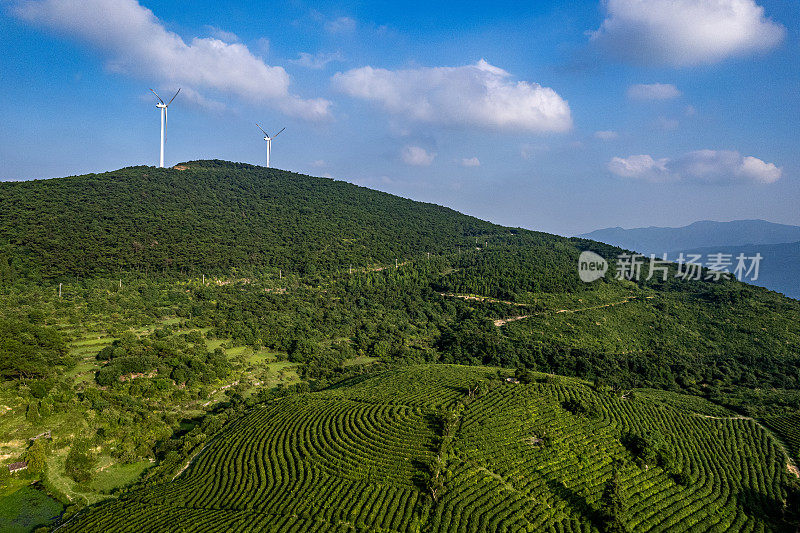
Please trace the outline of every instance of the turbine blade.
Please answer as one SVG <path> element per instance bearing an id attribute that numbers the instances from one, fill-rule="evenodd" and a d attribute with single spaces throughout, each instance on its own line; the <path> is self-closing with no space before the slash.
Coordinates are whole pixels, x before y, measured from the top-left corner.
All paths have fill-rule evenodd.
<path id="1" fill-rule="evenodd" d="M 181 89 L 180 87 L 178 90 L 169 102 L 169 103 L 166 104 L 167 106 L 172 103 L 172 102 L 177 96 L 180 93 Z"/>
<path id="2" fill-rule="evenodd" d="M 278 136 L 281 132 L 282 132 L 286 129 L 285 127 L 283 128 L 277 133 L 272 137 L 273 139 Z"/>
<path id="3" fill-rule="evenodd" d="M 257 122 L 256 124 L 257 126 L 262 132 L 266 137 L 270 137 L 269 136 Z"/>
<path id="4" fill-rule="evenodd" d="M 151 91 L 157 98 L 163 105 L 164 103 L 164 102 L 156 92 L 151 88 L 150 89 Z"/>

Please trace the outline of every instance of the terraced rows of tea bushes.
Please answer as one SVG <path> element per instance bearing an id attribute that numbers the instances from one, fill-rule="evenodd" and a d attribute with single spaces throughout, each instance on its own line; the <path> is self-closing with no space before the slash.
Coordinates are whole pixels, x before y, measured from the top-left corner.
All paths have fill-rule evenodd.
<path id="1" fill-rule="evenodd" d="M 619 520 L 629 531 L 781 531 L 780 513 L 786 457 L 769 433 L 749 419 L 714 418 L 687 409 L 685 399 L 664 393 L 657 400 L 644 394 L 598 392 L 578 380 L 541 375 L 531 384 L 512 384 L 499 379 L 495 369 L 438 365 L 387 371 L 320 392 L 274 400 L 253 410 L 212 439 L 184 472 L 173 481 L 136 490 L 79 514 L 59 531 L 146 531 L 183 528 L 187 531 L 417 531 L 432 532 L 557 531 L 600 531 L 608 528 L 608 512 L 603 506 L 613 476 L 621 481 Z M 631 435 L 646 435 L 661 448 L 658 462 L 631 447 Z M 433 495 L 430 481 L 435 463 L 443 478 L 442 490 Z"/>
<path id="2" fill-rule="evenodd" d="M 793 455 L 796 462 L 800 460 L 800 414 L 791 414 L 787 415 L 769 417 L 764 420 L 769 427 L 775 431 L 784 441 Z"/>

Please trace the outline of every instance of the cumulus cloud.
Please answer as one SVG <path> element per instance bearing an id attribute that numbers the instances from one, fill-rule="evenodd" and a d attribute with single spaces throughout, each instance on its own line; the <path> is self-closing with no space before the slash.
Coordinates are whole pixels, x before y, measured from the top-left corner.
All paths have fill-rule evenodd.
<path id="1" fill-rule="evenodd" d="M 338 52 L 326 53 L 320 52 L 316 54 L 312 54 L 304 52 L 300 52 L 298 59 L 294 60 L 290 60 L 290 63 L 300 66 L 312 69 L 321 69 L 328 65 L 330 62 L 343 61 L 344 59 L 341 53 L 337 51 Z"/>
<path id="2" fill-rule="evenodd" d="M 593 136 L 598 139 L 608 141 L 617 139 L 619 135 L 617 132 L 609 130 L 605 130 L 601 131 L 596 131 Z"/>
<path id="3" fill-rule="evenodd" d="M 679 67 L 715 63 L 732 56 L 771 49 L 783 40 L 786 32 L 784 27 L 766 17 L 763 8 L 753 0 L 607 0 L 604 4 L 608 14 L 599 29 L 590 33 L 592 41 L 618 58 L 641 64 L 659 64 Z"/>
<path id="4" fill-rule="evenodd" d="M 654 182 L 667 181 L 675 177 L 668 168 L 669 160 L 665 158 L 656 160 L 651 155 L 633 155 L 626 158 L 615 157 L 609 162 L 608 167 L 609 171 L 618 176 L 626 178 L 634 178 Z"/>
<path id="5" fill-rule="evenodd" d="M 390 113 L 421 122 L 455 126 L 472 126 L 532 132 L 561 132 L 569 130 L 572 125 L 571 112 L 567 102 L 552 89 L 529 82 L 512 80 L 508 72 L 481 60 L 477 64 L 458 67 L 438 67 L 398 70 L 363 67 L 336 74 L 333 81 L 336 88 L 348 95 L 376 103 Z"/>
<path id="6" fill-rule="evenodd" d="M 652 83 L 654 84 L 637 84 L 629 87 L 627 93 L 629 98 L 640 100 L 667 100 L 679 97 L 681 93 L 673 84 Z"/>
<path id="7" fill-rule="evenodd" d="M 235 33 L 226 31 L 214 26 L 210 25 L 203 26 L 211 36 L 217 39 L 227 43 L 232 43 L 237 42 L 241 39 Z"/>
<path id="8" fill-rule="evenodd" d="M 470 158 L 465 158 L 461 159 L 460 164 L 461 166 L 466 167 L 478 167 L 481 165 L 480 161 L 477 157 L 474 157 Z"/>
<path id="9" fill-rule="evenodd" d="M 417 146 L 406 146 L 403 150 L 401 154 L 403 162 L 412 166 L 428 166 L 432 163 L 437 154 L 428 152 L 424 148 Z"/>
<path id="10" fill-rule="evenodd" d="M 689 181 L 719 184 L 737 182 L 748 182 L 764 184 L 775 183 L 782 175 L 782 169 L 773 164 L 751 156 L 742 156 L 739 152 L 727 150 L 710 150 L 706 149 L 690 152 L 673 159 L 666 158 L 656 159 L 649 155 L 634 155 L 626 158 L 614 157 L 608 164 L 608 170 L 619 177 L 637 179 L 653 182 L 680 181 Z"/>
<path id="11" fill-rule="evenodd" d="M 206 97 L 189 87 L 181 88 L 180 96 L 182 101 L 187 101 L 203 109 L 217 113 L 222 113 L 229 110 L 227 106 L 223 103 Z M 161 94 L 161 98 L 171 98 L 173 93 L 169 93 L 165 95 Z M 146 97 L 149 100 L 151 93 L 147 93 Z"/>
<path id="12" fill-rule="evenodd" d="M 230 43 L 214 37 L 194 38 L 188 43 L 175 33 L 168 31 L 154 14 L 135 0 L 23 0 L 14 4 L 13 11 L 19 18 L 84 42 L 97 49 L 107 58 L 107 67 L 113 71 L 150 79 L 159 84 L 172 86 L 179 85 L 186 89 L 218 91 L 238 96 L 253 102 L 276 107 L 287 114 L 313 120 L 328 119 L 330 102 L 323 99 L 303 99 L 289 92 L 290 79 L 283 67 L 267 65 L 242 43 Z"/>

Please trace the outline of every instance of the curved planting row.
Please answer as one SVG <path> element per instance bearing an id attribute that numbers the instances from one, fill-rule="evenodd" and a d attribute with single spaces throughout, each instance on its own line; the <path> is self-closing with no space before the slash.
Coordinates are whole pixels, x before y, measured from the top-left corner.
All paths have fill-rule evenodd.
<path id="1" fill-rule="evenodd" d="M 700 414 L 688 411 L 685 397 L 672 404 L 667 395 L 655 402 L 643 396 L 600 394 L 578 383 L 536 383 L 528 385 L 505 385 L 468 404 L 449 462 L 449 480 L 431 519 L 431 531 L 566 531 L 603 530 L 608 527 L 609 509 L 603 505 L 603 496 L 615 471 L 620 481 L 619 499 L 624 503 L 616 514 L 629 531 L 754 531 L 779 529 L 786 458 L 771 436 L 751 420 Z M 648 443 L 644 450 L 636 448 L 637 437 Z"/>
<path id="2" fill-rule="evenodd" d="M 491 369 L 439 365 L 407 367 L 335 389 L 278 400 L 264 405 L 226 427 L 176 480 L 130 493 L 78 515 L 62 531 L 244 531 L 357 531 L 455 533 L 538 531 L 582 532 L 607 530 L 614 520 L 630 531 L 771 531 L 780 527 L 786 456 L 770 434 L 752 420 L 716 415 L 728 413 L 705 404 L 693 412 L 691 399 L 663 393 L 602 393 L 577 380 L 549 379 L 526 385 L 500 381 Z"/>
<path id="3" fill-rule="evenodd" d="M 421 410 L 397 405 L 366 403 L 311 396 L 285 399 L 258 409 L 233 424 L 203 450 L 188 469 L 175 481 L 131 493 L 116 506 L 103 506 L 68 525 L 68 529 L 105 531 L 121 519 L 137 522 L 142 515 L 181 517 L 179 522 L 190 530 L 202 530 L 208 522 L 221 530 L 227 530 L 229 521 L 238 519 L 236 513 L 272 517 L 296 517 L 302 520 L 291 526 L 310 531 L 320 523 L 359 529 L 380 528 L 387 531 L 400 530 L 411 521 L 421 493 L 413 486 L 414 466 L 429 459 L 432 435 Z"/>
<path id="4" fill-rule="evenodd" d="M 783 439 L 793 456 L 796 462 L 800 461 L 800 412 L 795 414 L 780 416 L 773 416 L 765 419 L 765 423 Z"/>

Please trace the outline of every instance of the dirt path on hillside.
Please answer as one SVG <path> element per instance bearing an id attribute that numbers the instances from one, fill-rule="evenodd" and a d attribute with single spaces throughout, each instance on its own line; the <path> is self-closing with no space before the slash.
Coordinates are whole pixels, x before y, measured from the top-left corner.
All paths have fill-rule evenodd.
<path id="1" fill-rule="evenodd" d="M 574 309 L 559 309 L 554 311 L 550 310 L 537 312 L 527 315 L 523 315 L 499 319 L 494 319 L 494 326 L 501 327 L 510 322 L 521 320 L 533 316 L 540 316 L 552 313 L 556 314 L 565 313 L 574 313 L 611 307 L 628 303 L 637 298 L 636 296 L 632 296 L 623 300 L 600 305 Z M 496 300 L 488 300 L 503 303 L 510 303 Z M 526 306 L 529 304 L 512 304 L 513 305 L 519 305 Z M 469 299 L 480 299 L 478 297 Z M 462 296 L 454 295 L 458 297 Z"/>
<path id="2" fill-rule="evenodd" d="M 190 457 L 185 465 L 173 476 L 172 481 L 173 481 L 182 474 L 203 451 L 216 439 L 212 439 L 208 442 L 196 453 Z"/>
<path id="3" fill-rule="evenodd" d="M 502 319 L 495 319 L 493 322 L 496 327 L 501 327 L 510 322 L 516 321 L 528 318 L 532 315 L 522 315 L 520 316 L 513 317 Z"/>
<path id="4" fill-rule="evenodd" d="M 587 307 L 583 308 L 573 309 L 561 309 L 556 311 L 556 313 L 574 313 L 584 311 L 599 309 L 610 307 L 623 304 L 628 303 L 633 300 L 638 298 L 635 296 L 631 296 L 623 300 L 600 305 Z"/>
<path id="5" fill-rule="evenodd" d="M 739 415 L 728 417 L 723 417 L 708 415 L 702 415 L 696 412 L 695 416 L 696 416 L 708 419 L 719 420 L 755 420 L 751 417 Z"/>
<path id="6" fill-rule="evenodd" d="M 469 301 L 474 301 L 494 303 L 500 303 L 508 305 L 523 307 L 528 307 L 532 306 L 529 304 L 506 301 L 493 298 L 475 295 L 469 295 L 450 293 L 437 293 L 440 295 L 446 297 L 450 297 L 457 298 Z"/>

